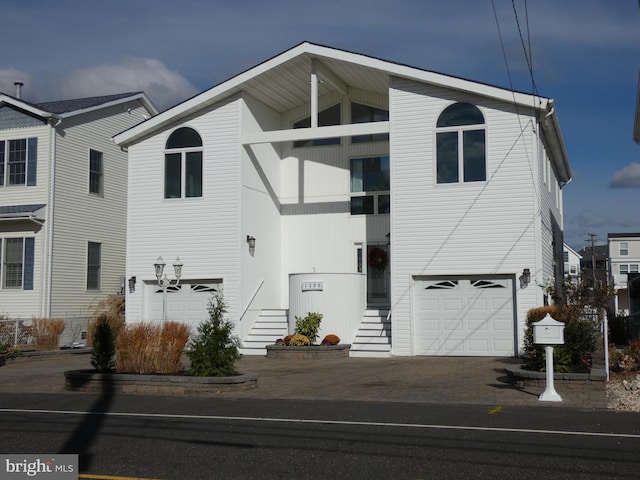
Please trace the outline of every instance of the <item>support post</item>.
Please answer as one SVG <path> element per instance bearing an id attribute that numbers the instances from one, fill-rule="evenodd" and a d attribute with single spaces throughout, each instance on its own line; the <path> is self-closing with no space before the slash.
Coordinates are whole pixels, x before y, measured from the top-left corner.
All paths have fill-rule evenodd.
<path id="1" fill-rule="evenodd" d="M 546 365 L 546 388 L 544 392 L 540 395 L 539 400 L 540 401 L 562 402 L 562 398 L 556 391 L 554 385 L 554 376 L 553 355 L 554 347 L 551 345 L 545 345 Z"/>

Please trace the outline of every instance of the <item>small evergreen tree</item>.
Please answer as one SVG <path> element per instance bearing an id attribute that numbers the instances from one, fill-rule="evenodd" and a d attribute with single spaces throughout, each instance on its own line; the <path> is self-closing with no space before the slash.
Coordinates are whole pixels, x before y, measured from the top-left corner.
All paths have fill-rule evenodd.
<path id="1" fill-rule="evenodd" d="M 236 364 L 240 357 L 239 348 L 240 343 L 238 338 L 233 335 L 233 324 L 224 317 L 226 311 L 226 303 L 223 295 L 217 292 L 210 301 L 208 306 L 209 318 L 198 326 L 197 333 L 189 343 L 186 353 L 191 362 L 190 373 L 195 376 L 231 376 L 237 374 Z"/>
<path id="2" fill-rule="evenodd" d="M 105 372 L 114 370 L 115 366 L 115 334 L 109 322 L 107 315 L 103 313 L 97 318 L 93 332 L 93 337 L 91 341 L 93 347 L 91 365 L 99 371 Z"/>

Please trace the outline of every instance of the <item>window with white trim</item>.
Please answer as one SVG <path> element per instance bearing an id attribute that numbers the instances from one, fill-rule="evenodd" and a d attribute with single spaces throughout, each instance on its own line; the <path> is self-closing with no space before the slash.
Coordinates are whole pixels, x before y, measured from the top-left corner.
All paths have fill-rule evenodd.
<path id="1" fill-rule="evenodd" d="M 193 128 L 181 127 L 174 131 L 169 137 L 166 144 L 165 159 L 164 194 L 164 198 L 179 198 L 202 197 L 203 168 L 203 155 L 202 140 L 200 136 Z"/>
<path id="2" fill-rule="evenodd" d="M 318 113 L 318 127 L 341 125 L 341 104 L 338 103 Z M 294 141 L 294 147 L 305 147 L 314 146 L 335 145 L 340 144 L 341 139 L 338 137 L 333 138 L 325 138 L 309 140 L 302 140 Z M 311 127 L 311 115 L 293 124 L 294 129 Z"/>
<path id="3" fill-rule="evenodd" d="M 87 290 L 100 290 L 101 286 L 101 243 L 93 242 L 88 242 L 87 255 L 87 277 L 86 286 Z"/>
<path id="4" fill-rule="evenodd" d="M 373 214 L 386 214 L 390 213 L 390 169 L 388 156 L 382 156 L 380 157 L 358 158 L 352 158 L 350 163 L 351 191 L 351 205 L 350 210 L 352 215 Z"/>
<path id="5" fill-rule="evenodd" d="M 34 258 L 34 237 L 26 237 L 24 238 L 10 238 L 0 239 L 0 271 L 2 279 L 2 288 L 9 289 L 14 289 L 33 290 Z"/>
<path id="6" fill-rule="evenodd" d="M 636 273 L 640 273 L 639 270 L 639 264 L 620 264 L 619 267 L 620 274 Z"/>
<path id="7" fill-rule="evenodd" d="M 621 242 L 619 245 L 619 255 L 622 256 L 627 256 L 629 255 L 628 244 L 627 242 Z"/>
<path id="8" fill-rule="evenodd" d="M 449 106 L 439 116 L 436 127 L 436 170 L 437 184 L 486 181 L 486 148 L 485 141 L 486 133 L 485 120 L 481 111 L 475 106 L 468 103 L 460 102 Z"/>
<path id="9" fill-rule="evenodd" d="M 4 140 L 0 141 L 0 187 L 23 185 L 32 186 L 36 185 L 37 147 L 37 138 L 28 138 Z"/>
<path id="10" fill-rule="evenodd" d="M 90 149 L 89 154 L 89 192 L 100 195 L 103 195 L 103 153 L 92 149 Z"/>

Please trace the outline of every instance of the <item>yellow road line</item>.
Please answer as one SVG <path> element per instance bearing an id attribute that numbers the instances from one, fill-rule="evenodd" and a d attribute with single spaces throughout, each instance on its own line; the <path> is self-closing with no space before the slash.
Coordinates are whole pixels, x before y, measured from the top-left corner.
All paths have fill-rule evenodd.
<path id="1" fill-rule="evenodd" d="M 500 412 L 502 409 L 501 405 L 496 407 L 488 411 L 490 412 L 487 412 L 491 415 Z"/>

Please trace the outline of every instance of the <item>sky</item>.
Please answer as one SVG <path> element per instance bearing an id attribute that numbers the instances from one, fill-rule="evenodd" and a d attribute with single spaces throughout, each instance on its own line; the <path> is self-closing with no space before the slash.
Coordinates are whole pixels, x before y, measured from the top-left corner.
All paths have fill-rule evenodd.
<path id="1" fill-rule="evenodd" d="M 640 65 L 640 3 L 636 0 L 325 0 L 318 2 L 290 0 L 0 0 L 0 92 L 15 94 L 14 81 L 23 81 L 22 99 L 39 102 L 143 90 L 160 111 L 178 103 L 300 43 L 307 41 L 515 90 L 533 92 L 555 100 L 574 180 L 563 188 L 565 242 L 578 250 L 588 245 L 589 234 L 596 234 L 596 244 L 606 244 L 607 233 L 640 232 L 640 145 L 632 141 Z"/>

